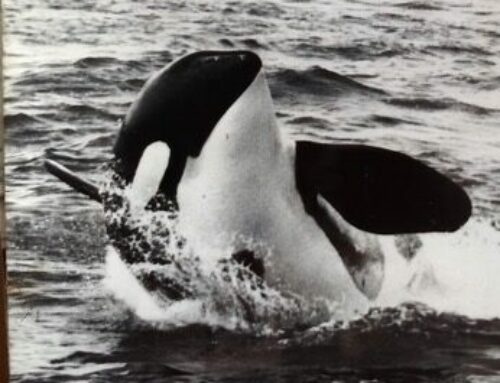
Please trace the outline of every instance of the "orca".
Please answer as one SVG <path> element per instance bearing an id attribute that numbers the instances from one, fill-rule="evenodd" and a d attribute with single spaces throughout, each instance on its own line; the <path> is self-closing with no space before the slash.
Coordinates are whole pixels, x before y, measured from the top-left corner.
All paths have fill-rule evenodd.
<path id="1" fill-rule="evenodd" d="M 129 197 L 140 210 L 157 192 L 175 201 L 182 233 L 192 244 L 207 245 L 223 239 L 231 242 L 236 251 L 236 258 L 272 285 L 307 297 L 340 299 L 354 307 L 376 297 L 381 288 L 384 274 L 384 258 L 378 240 L 378 235 L 455 231 L 467 221 L 471 214 L 472 204 L 466 192 L 449 178 L 425 164 L 402 153 L 370 146 L 287 140 L 277 122 L 261 59 L 251 51 L 201 51 L 186 56 L 165 67 L 147 81 L 125 117 L 113 149 L 117 164 L 116 170 L 130 186 Z M 76 176 L 50 160 L 46 165 L 48 170 L 78 190 L 99 201 L 99 194 L 88 183 L 75 181 Z M 248 248 L 249 240 L 264 243 L 270 248 L 272 256 L 261 259 Z"/>

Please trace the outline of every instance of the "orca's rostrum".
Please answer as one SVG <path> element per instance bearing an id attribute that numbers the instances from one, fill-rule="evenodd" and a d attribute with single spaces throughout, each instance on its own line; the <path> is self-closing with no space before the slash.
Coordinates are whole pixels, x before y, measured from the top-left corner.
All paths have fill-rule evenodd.
<path id="1" fill-rule="evenodd" d="M 307 141 L 287 142 L 278 127 L 269 90 L 259 57 L 248 51 L 203 51 L 185 56 L 161 70 L 146 83 L 125 117 L 113 150 L 116 160 L 116 170 L 130 186 L 130 205 L 142 209 L 153 196 L 160 194 L 173 201 L 178 211 L 180 229 L 188 242 L 209 244 L 226 233 L 233 242 L 236 258 L 271 285 L 309 297 L 340 298 L 353 304 L 377 296 L 383 282 L 384 258 L 376 234 L 396 234 L 455 231 L 467 221 L 471 213 L 471 203 L 464 190 L 442 174 L 409 156 L 386 149 L 360 145 L 328 144 Z M 96 200 L 100 199 L 96 188 L 53 161 L 46 161 L 47 169 L 72 187 Z M 246 249 L 247 242 L 238 238 L 250 238 L 268 245 L 272 252 L 271 259 L 259 260 Z"/>

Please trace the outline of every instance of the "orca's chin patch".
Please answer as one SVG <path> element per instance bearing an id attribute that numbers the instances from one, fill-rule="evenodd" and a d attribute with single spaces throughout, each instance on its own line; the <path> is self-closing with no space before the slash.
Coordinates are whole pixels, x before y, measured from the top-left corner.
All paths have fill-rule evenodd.
<path id="1" fill-rule="evenodd" d="M 219 120 L 252 83 L 261 70 L 262 62 L 257 55 L 249 51 L 201 51 L 186 56 L 166 67 L 149 79 L 128 111 L 114 147 L 114 153 L 120 164 L 120 172 L 127 181 L 131 181 L 143 152 L 148 145 L 156 141 L 164 141 L 172 151 L 170 164 L 165 179 L 169 182 L 161 188 L 173 195 L 188 156 L 195 157 L 199 155 L 205 143 Z"/>

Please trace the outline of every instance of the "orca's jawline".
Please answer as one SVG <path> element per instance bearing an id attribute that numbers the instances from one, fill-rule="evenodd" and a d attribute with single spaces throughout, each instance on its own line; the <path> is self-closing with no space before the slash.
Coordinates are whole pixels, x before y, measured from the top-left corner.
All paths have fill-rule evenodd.
<path id="1" fill-rule="evenodd" d="M 120 165 L 118 170 L 125 179 L 130 182 L 144 149 L 154 141 L 165 141 L 173 153 L 161 188 L 167 194 L 174 195 L 188 156 L 196 157 L 219 120 L 230 107 L 242 94 L 253 81 L 261 69 L 262 63 L 258 56 L 249 51 L 202 51 L 185 56 L 164 69 L 148 81 L 137 98 L 128 111 L 114 147 L 114 153 Z"/>

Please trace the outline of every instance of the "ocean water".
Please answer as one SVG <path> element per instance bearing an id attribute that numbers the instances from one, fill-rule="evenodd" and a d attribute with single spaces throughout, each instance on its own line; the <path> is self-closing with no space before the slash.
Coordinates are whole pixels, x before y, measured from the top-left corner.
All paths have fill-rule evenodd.
<path id="1" fill-rule="evenodd" d="M 496 0 L 386 1 L 211 1 L 109 0 L 68 2 L 60 0 L 4 0 L 5 95 L 7 215 L 11 380 L 17 382 L 140 382 L 256 382 L 499 382 L 500 376 L 500 6 Z M 281 128 L 292 139 L 369 144 L 405 152 L 435 167 L 466 188 L 474 204 L 472 219 L 456 233 L 421 235 L 413 262 L 402 258 L 400 249 L 416 239 L 387 237 L 381 238 L 388 268 L 382 292 L 369 311 L 341 322 L 316 307 L 282 301 L 275 295 L 271 305 L 247 294 L 247 315 L 240 315 L 235 301 L 211 284 L 202 300 L 186 300 L 167 308 L 156 305 L 155 297 L 144 290 L 117 259 L 106 238 L 102 207 L 74 192 L 43 170 L 43 158 L 55 159 L 95 182 L 107 181 L 102 167 L 109 159 L 121 118 L 149 75 L 180 56 L 201 49 L 249 49 L 261 55 Z M 235 291 L 248 293 L 244 286 L 233 286 Z"/>

